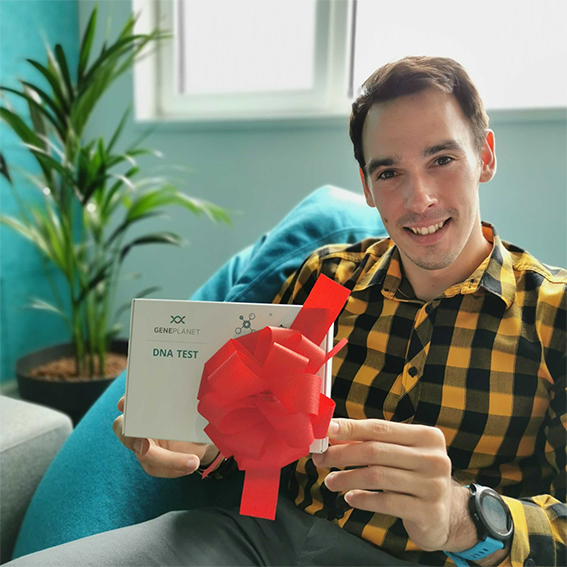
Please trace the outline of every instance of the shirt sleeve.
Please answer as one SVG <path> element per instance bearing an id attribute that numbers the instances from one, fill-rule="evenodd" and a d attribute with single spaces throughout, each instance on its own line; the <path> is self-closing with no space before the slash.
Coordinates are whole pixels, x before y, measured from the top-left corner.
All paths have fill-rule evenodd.
<path id="1" fill-rule="evenodd" d="M 517 499 L 503 496 L 510 509 L 515 529 L 509 560 L 512 566 L 560 566 L 567 565 L 567 556 L 566 552 L 567 540 L 566 471 L 566 380 L 565 376 L 566 360 L 564 353 L 562 357 L 557 357 L 559 377 L 555 380 L 547 416 L 543 426 L 546 443 L 545 458 L 557 472 L 551 484 L 551 495 L 540 495 Z"/>

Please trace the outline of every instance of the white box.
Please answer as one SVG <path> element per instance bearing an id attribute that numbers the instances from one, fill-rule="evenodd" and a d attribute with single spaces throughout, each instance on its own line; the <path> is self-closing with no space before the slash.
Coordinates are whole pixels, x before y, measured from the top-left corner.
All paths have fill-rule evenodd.
<path id="1" fill-rule="evenodd" d="M 132 304 L 123 431 L 124 436 L 182 441 L 211 443 L 203 429 L 208 423 L 197 411 L 197 396 L 204 365 L 208 359 L 229 340 L 268 326 L 289 328 L 300 310 L 301 305 L 261 304 L 148 299 L 133 299 Z M 322 392 L 330 398 L 332 383 L 332 358 L 319 370 Z M 310 452 L 324 452 L 328 446 L 328 438 L 312 442 Z M 328 353 L 333 347 L 333 325 L 320 346 Z"/>

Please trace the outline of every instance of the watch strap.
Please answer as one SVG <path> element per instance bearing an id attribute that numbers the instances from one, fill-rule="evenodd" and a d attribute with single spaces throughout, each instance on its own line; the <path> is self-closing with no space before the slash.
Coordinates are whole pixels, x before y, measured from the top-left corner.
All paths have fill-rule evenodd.
<path id="1" fill-rule="evenodd" d="M 459 567 L 468 567 L 468 560 L 476 561 L 476 560 L 481 559 L 490 555 L 496 551 L 504 548 L 504 542 L 488 537 L 485 540 L 481 541 L 468 550 L 461 551 L 457 553 L 453 552 L 443 552 Z"/>

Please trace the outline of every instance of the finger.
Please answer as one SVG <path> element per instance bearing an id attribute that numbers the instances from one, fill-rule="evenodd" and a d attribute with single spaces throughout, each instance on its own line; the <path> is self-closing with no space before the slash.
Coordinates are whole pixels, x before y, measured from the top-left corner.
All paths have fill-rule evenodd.
<path id="1" fill-rule="evenodd" d="M 386 490 L 420 497 L 423 492 L 424 482 L 419 482 L 420 478 L 416 473 L 388 467 L 376 466 L 370 466 L 354 470 L 334 472 L 327 475 L 324 482 L 328 489 L 334 492 L 341 492 L 359 489 L 366 490 Z"/>
<path id="2" fill-rule="evenodd" d="M 198 456 L 186 453 L 180 453 L 162 448 L 153 440 L 149 440 L 149 446 L 147 451 L 136 455 L 146 471 L 152 470 L 151 474 L 158 476 L 155 472 L 160 472 L 159 476 L 170 478 L 173 475 L 179 476 L 192 473 L 199 467 L 200 463 Z"/>
<path id="3" fill-rule="evenodd" d="M 379 441 L 409 446 L 421 446 L 445 444 L 445 438 L 440 429 L 433 427 L 416 424 L 409 424 L 377 419 L 363 419 L 359 420 L 345 419 L 333 419 L 329 428 L 329 437 L 341 441 Z"/>
<path id="4" fill-rule="evenodd" d="M 119 411 L 123 412 L 124 410 L 125 396 L 122 396 L 118 402 L 117 407 Z"/>
<path id="5" fill-rule="evenodd" d="M 314 454 L 312 458 L 315 466 L 330 468 L 344 468 L 348 466 L 380 465 L 389 466 L 397 469 L 414 470 L 420 470 L 423 465 L 423 452 L 407 446 L 374 441 L 335 445 L 328 448 L 326 452 L 321 454 Z"/>
<path id="6" fill-rule="evenodd" d="M 337 445 L 341 445 L 353 443 L 359 443 L 355 441 L 343 441 L 335 439 L 329 438 L 329 444 L 332 446 Z"/>
<path id="7" fill-rule="evenodd" d="M 415 522 L 420 521 L 420 513 L 422 509 L 421 501 L 414 496 L 392 492 L 372 492 L 361 490 L 354 490 L 346 493 L 344 498 L 347 503 L 354 508 L 373 512 L 377 512 L 388 515 Z"/>
<path id="8" fill-rule="evenodd" d="M 146 440 L 133 437 L 127 437 L 122 434 L 123 428 L 123 415 L 119 415 L 114 421 L 112 426 L 115 434 L 120 441 L 125 447 L 134 452 L 143 452 L 143 450 L 148 448 L 149 444 Z M 146 446 L 142 445 L 145 440 L 147 444 Z M 140 447 L 138 442 L 142 443 Z"/>

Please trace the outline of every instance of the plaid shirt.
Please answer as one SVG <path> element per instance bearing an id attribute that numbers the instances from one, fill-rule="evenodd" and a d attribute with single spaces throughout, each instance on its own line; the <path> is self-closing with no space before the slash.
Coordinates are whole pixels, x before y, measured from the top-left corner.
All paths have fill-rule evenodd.
<path id="1" fill-rule="evenodd" d="M 502 565 L 566 565 L 566 452 L 566 418 L 565 403 L 567 270 L 549 268 L 518 247 L 502 242 L 490 224 L 483 223 L 483 236 L 493 244 L 492 252 L 466 281 L 454 285 L 429 303 L 416 298 L 408 281 L 403 277 L 398 249 L 390 239 L 367 239 L 353 245 L 331 245 L 316 250 L 286 282 L 273 302 L 302 304 L 321 272 L 350 289 L 351 295 L 335 326 L 335 341 L 346 337 L 349 343 L 333 360 L 332 398 L 336 403 L 335 416 L 356 419 L 374 418 L 436 426 L 444 433 L 455 479 L 462 484 L 474 482 L 497 489 L 510 507 L 515 528 L 511 553 Z M 330 469 L 318 469 L 308 456 L 297 463 L 289 485 L 297 506 L 308 513 L 325 518 L 402 559 L 433 565 L 453 564 L 442 552 L 423 552 L 409 538 L 399 517 L 352 509 L 340 494 L 329 491 L 323 482 Z"/>

